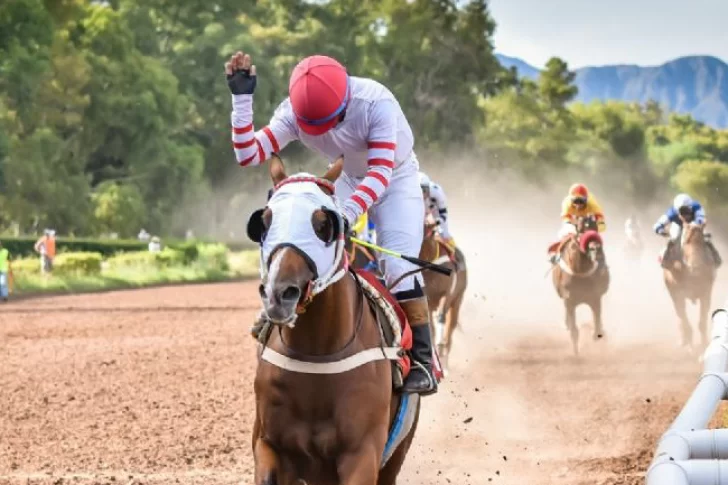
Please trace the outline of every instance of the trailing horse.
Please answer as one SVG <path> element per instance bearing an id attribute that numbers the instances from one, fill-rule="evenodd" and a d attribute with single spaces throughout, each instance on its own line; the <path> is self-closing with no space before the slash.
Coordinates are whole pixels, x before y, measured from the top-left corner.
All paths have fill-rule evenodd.
<path id="1" fill-rule="evenodd" d="M 423 243 L 419 257 L 424 260 L 447 267 L 453 270 L 449 276 L 428 269 L 423 270 L 423 277 L 425 281 L 425 289 L 428 299 L 430 311 L 435 313 L 433 333 L 433 340 L 436 344 L 438 353 L 445 372 L 447 372 L 453 332 L 458 327 L 460 310 L 467 286 L 467 269 L 464 254 L 457 247 L 453 253 L 437 235 L 435 223 L 427 222 L 425 226 Z"/>
<path id="2" fill-rule="evenodd" d="M 609 271 L 604 261 L 603 242 L 598 232 L 595 219 L 590 216 L 576 220 L 576 234 L 570 234 L 553 248 L 548 250 L 556 249 L 558 261 L 553 268 L 553 283 L 559 297 L 564 300 L 566 328 L 569 330 L 574 354 L 578 356 L 579 350 L 578 344 L 579 332 L 576 323 L 576 309 L 579 304 L 586 304 L 591 308 L 594 320 L 593 340 L 603 339 L 604 334 L 601 303 L 602 297 L 608 290 L 610 279 Z"/>
<path id="3" fill-rule="evenodd" d="M 411 331 L 400 306 L 370 272 L 354 272 L 348 268 L 344 247 L 344 225 L 334 196 L 334 182 L 341 173 L 343 160 L 337 160 L 322 178 L 302 173 L 287 178 L 281 159 L 273 156 L 270 168 L 275 190 L 266 207 L 253 213 L 248 224 L 248 237 L 261 244 L 261 295 L 265 324 L 258 337 L 260 344 L 255 383 L 256 412 L 252 440 L 255 463 L 254 485 L 351 484 L 394 485 L 416 430 L 420 407 L 420 395 L 397 393 L 411 365 L 406 350 L 412 348 Z"/>
<path id="4" fill-rule="evenodd" d="M 712 290 L 716 277 L 715 263 L 706 243 L 706 236 L 703 231 L 704 226 L 684 223 L 680 238 L 680 247 L 676 249 L 681 253 L 681 257 L 676 258 L 663 269 L 663 278 L 680 321 L 682 337 L 682 345 L 688 348 L 692 347 L 692 332 L 686 312 L 686 301 L 689 300 L 700 305 L 698 326 L 701 334 L 703 347 L 708 344 L 707 326 L 708 314 L 711 304 Z"/>

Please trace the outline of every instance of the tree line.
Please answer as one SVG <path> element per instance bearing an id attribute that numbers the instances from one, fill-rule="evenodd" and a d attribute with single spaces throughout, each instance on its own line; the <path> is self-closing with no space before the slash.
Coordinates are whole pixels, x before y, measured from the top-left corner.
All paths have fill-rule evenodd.
<path id="1" fill-rule="evenodd" d="M 242 47 L 253 55 L 260 75 L 255 100 L 255 125 L 262 128 L 286 93 L 289 73 L 300 58 L 315 53 L 331 55 L 346 65 L 351 74 L 379 79 L 395 93 L 414 128 L 418 149 L 442 151 L 455 146 L 482 154 L 490 168 L 502 163 L 535 181 L 545 172 L 574 171 L 612 182 L 634 202 L 654 197 L 663 187 L 690 191 L 712 210 L 728 214 L 728 192 L 719 190 L 728 178 L 728 132 L 707 127 L 687 116 L 664 113 L 657 104 L 575 103 L 574 74 L 560 58 L 551 58 L 537 82 L 521 78 L 498 63 L 493 53 L 494 22 L 485 0 L 215 0 L 208 2 L 185 0 L 6 0 L 0 10 L 0 208 L 0 229 L 28 235 L 50 225 L 65 235 L 89 236 L 112 232 L 132 237 L 142 226 L 157 234 L 182 235 L 202 205 L 212 215 L 208 230 L 235 204 L 234 194 L 244 194 L 262 184 L 264 172 L 237 169 L 231 148 L 229 122 L 230 97 L 221 69 L 226 57 Z M 302 156 L 295 144 L 284 152 L 292 158 Z"/>

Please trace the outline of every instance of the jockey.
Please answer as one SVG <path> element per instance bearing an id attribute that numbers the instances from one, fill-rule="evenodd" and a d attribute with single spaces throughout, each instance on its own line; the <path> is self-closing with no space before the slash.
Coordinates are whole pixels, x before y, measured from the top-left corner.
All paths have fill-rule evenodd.
<path id="1" fill-rule="evenodd" d="M 351 232 L 358 238 L 364 241 L 374 244 L 375 240 L 374 226 L 371 222 L 366 211 L 362 215 L 360 215 L 355 224 L 351 228 Z"/>
<path id="2" fill-rule="evenodd" d="M 624 229 L 627 240 L 633 244 L 641 247 L 642 243 L 641 238 L 641 227 L 638 218 L 633 212 L 625 221 Z"/>
<path id="3" fill-rule="evenodd" d="M 351 231 L 356 237 L 364 241 L 374 244 L 376 239 L 373 222 L 372 224 L 366 211 L 357 219 L 357 222 L 352 226 Z M 378 267 L 376 260 L 371 260 L 363 269 L 370 271 L 376 271 Z"/>
<path id="4" fill-rule="evenodd" d="M 295 140 L 332 161 L 343 155 L 344 161 L 343 172 L 335 184 L 336 195 L 340 202 L 345 225 L 349 227 L 363 214 L 370 210 L 370 218 L 376 223 L 378 243 L 396 253 L 418 256 L 423 238 L 424 216 L 417 179 L 419 163 L 413 150 L 414 138 L 409 124 L 396 98 L 386 87 L 374 80 L 350 75 L 337 60 L 323 55 L 314 55 L 301 60 L 290 75 L 289 96 L 277 107 L 268 125 L 257 131 L 253 129 L 253 94 L 257 81 L 256 71 L 249 56 L 238 51 L 225 66 L 227 81 L 232 94 L 232 138 L 237 162 L 241 167 L 257 166 Z M 409 274 L 397 282 L 405 274 L 417 269 L 413 264 L 388 254 L 383 254 L 381 259 L 387 285 L 396 284 L 391 290 L 403 309 L 412 328 L 413 342 L 411 353 L 414 363 L 402 389 L 406 393 L 430 394 L 437 391 L 437 383 L 433 375 L 433 352 L 429 326 L 430 315 L 421 272 Z"/>
<path id="5" fill-rule="evenodd" d="M 628 238 L 637 240 L 640 236 L 640 227 L 639 222 L 636 215 L 632 214 L 625 220 L 625 234 Z"/>
<path id="6" fill-rule="evenodd" d="M 570 187 L 568 195 L 562 200 L 561 209 L 561 215 L 562 225 L 558 233 L 559 241 L 570 234 L 576 234 L 576 219 L 582 217 L 593 216 L 597 223 L 598 232 L 604 232 L 606 228 L 603 212 L 597 200 L 584 184 L 576 183 Z M 557 255 L 553 251 L 550 255 L 550 263 L 555 264 Z M 558 245 L 557 243 L 550 248 L 554 251 Z"/>
<path id="7" fill-rule="evenodd" d="M 667 268 L 669 262 L 679 258 L 679 246 L 678 242 L 682 234 L 683 218 L 693 224 L 704 225 L 707 221 L 704 209 L 698 201 L 694 200 L 687 194 L 682 193 L 676 196 L 673 201 L 673 205 L 660 217 L 653 227 L 654 232 L 659 235 L 668 236 L 669 238 L 666 248 L 663 251 L 660 258 L 662 267 Z M 713 257 L 717 269 L 722 263 L 722 259 L 709 238 L 706 238 L 706 243 Z M 665 227 L 670 224 L 669 234 L 665 231 Z"/>
<path id="8" fill-rule="evenodd" d="M 420 185 L 425 200 L 427 213 L 431 214 L 438 225 L 438 231 L 443 241 L 451 251 L 455 251 L 455 243 L 454 239 L 449 231 L 447 201 L 444 191 L 441 186 L 433 182 L 424 172 L 420 171 L 419 174 Z"/>

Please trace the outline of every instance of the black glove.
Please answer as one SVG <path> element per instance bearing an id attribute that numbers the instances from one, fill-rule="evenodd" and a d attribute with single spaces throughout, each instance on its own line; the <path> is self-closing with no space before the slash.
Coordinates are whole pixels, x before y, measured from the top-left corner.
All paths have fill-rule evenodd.
<path id="1" fill-rule="evenodd" d="M 236 95 L 247 94 L 253 94 L 257 83 L 257 75 L 251 75 L 249 70 L 235 70 L 232 75 L 226 76 L 229 88 L 232 94 Z"/>

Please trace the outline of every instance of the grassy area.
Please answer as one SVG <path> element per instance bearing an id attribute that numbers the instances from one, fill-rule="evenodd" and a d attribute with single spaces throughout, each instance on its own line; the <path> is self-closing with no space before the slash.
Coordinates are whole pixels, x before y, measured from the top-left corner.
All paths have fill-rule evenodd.
<path id="1" fill-rule="evenodd" d="M 129 288 L 137 288 L 156 285 L 186 283 L 217 282 L 258 276 L 258 250 L 253 250 L 227 253 L 227 264 L 215 264 L 211 261 L 201 259 L 188 264 L 175 264 L 160 266 L 150 264 L 118 265 L 104 264 L 97 274 L 86 274 L 81 271 L 55 271 L 50 275 L 43 275 L 36 271 L 30 271 L 26 269 L 30 261 L 21 259 L 16 266 L 20 269 L 14 271 L 14 288 L 13 295 L 29 295 L 47 293 L 60 293 L 67 292 L 76 293 Z"/>

